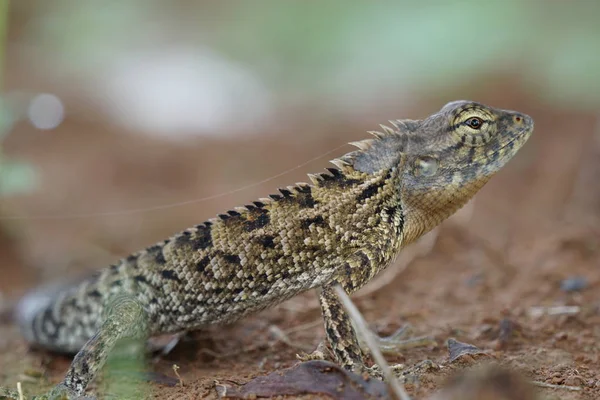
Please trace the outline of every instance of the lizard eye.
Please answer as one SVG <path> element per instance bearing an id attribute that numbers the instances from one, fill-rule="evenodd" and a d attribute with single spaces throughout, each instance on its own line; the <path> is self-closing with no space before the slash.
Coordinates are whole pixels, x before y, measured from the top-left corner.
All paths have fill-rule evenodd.
<path id="1" fill-rule="evenodd" d="M 497 131 L 496 121 L 494 115 L 486 109 L 476 108 L 469 108 L 459 113 L 455 118 L 453 124 L 453 132 L 456 138 L 464 145 L 470 147 L 475 147 L 482 146 L 490 140 Z"/>
<path id="2" fill-rule="evenodd" d="M 414 168 L 414 174 L 417 176 L 432 176 L 436 174 L 438 170 L 439 165 L 438 161 L 434 158 L 430 157 L 423 157 L 419 158 L 415 161 Z"/>
<path id="3" fill-rule="evenodd" d="M 466 125 L 475 130 L 479 130 L 482 126 L 483 125 L 483 121 L 481 118 L 477 117 L 474 117 L 470 118 L 465 121 L 465 125 Z"/>

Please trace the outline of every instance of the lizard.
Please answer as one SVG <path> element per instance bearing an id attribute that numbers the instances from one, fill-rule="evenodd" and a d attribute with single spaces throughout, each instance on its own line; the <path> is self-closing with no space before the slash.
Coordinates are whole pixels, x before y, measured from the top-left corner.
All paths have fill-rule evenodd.
<path id="1" fill-rule="evenodd" d="M 367 363 L 350 319 L 333 289 L 339 284 L 348 295 L 358 290 L 391 264 L 401 249 L 434 228 L 464 205 L 518 152 L 533 132 L 533 118 L 523 113 L 490 107 L 477 102 L 461 100 L 448 103 L 438 111 L 421 120 L 393 120 L 367 139 L 352 143 L 357 149 L 331 161 L 335 167 L 309 177 L 312 183 L 298 183 L 243 207 L 235 208 L 124 258 L 69 289 L 60 291 L 34 291 L 20 301 L 16 315 L 27 342 L 55 351 L 77 353 L 64 379 L 43 398 L 75 398 L 84 394 L 89 383 L 103 366 L 110 351 L 119 340 L 200 329 L 209 325 L 231 323 L 246 315 L 265 309 L 310 289 L 318 290 L 327 341 L 338 364 L 351 371 L 376 375 Z"/>

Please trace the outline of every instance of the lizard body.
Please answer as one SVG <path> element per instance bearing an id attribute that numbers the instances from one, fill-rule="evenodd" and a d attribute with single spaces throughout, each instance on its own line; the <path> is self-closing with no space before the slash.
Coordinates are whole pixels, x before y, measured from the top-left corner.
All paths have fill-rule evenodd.
<path id="1" fill-rule="evenodd" d="M 427 119 L 390 121 L 393 126 L 373 133 L 373 138 L 354 143 L 359 149 L 332 161 L 336 167 L 325 173 L 310 176 L 312 184 L 301 183 L 281 190 L 279 194 L 227 212 L 123 259 L 73 288 L 48 296 L 32 295 L 21 301 L 19 320 L 27 341 L 55 350 L 78 353 L 65 379 L 55 391 L 73 396 L 82 395 L 116 341 L 122 338 L 198 329 L 212 324 L 232 322 L 249 313 L 270 307 L 306 290 L 318 287 L 328 340 L 338 362 L 346 368 L 361 371 L 366 369 L 352 326 L 332 288 L 337 283 L 349 294 L 360 288 L 391 263 L 402 248 L 433 228 L 467 202 L 518 150 L 528 139 L 533 129 L 533 119 L 521 113 L 496 109 L 470 101 L 451 102 Z"/>

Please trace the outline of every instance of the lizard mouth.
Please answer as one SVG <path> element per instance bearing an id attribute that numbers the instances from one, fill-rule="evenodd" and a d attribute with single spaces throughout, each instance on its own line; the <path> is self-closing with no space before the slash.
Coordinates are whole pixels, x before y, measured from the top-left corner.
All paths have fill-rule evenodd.
<path id="1" fill-rule="evenodd" d="M 509 141 L 504 144 L 499 148 L 495 152 L 499 152 L 501 151 L 507 147 L 513 145 L 513 143 L 523 140 L 525 140 L 526 141 L 533 131 L 533 128 L 532 123 L 531 125 L 523 128 L 519 130 L 517 135 Z"/>

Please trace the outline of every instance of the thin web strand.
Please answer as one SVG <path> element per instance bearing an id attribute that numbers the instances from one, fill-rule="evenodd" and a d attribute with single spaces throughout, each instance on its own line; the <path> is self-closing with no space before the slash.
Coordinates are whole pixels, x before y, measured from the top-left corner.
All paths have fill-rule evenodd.
<path id="1" fill-rule="evenodd" d="M 187 205 L 199 203 L 231 195 L 255 187 L 262 185 L 306 166 L 313 162 L 323 158 L 337 151 L 345 146 L 344 144 L 294 167 L 260 181 L 229 191 L 205 197 L 178 202 L 142 208 L 129 209 L 94 213 L 80 213 L 52 215 L 14 216 L 1 216 L 0 220 L 51 220 L 74 219 L 84 219 L 89 218 L 118 216 L 157 211 L 185 206 Z"/>

